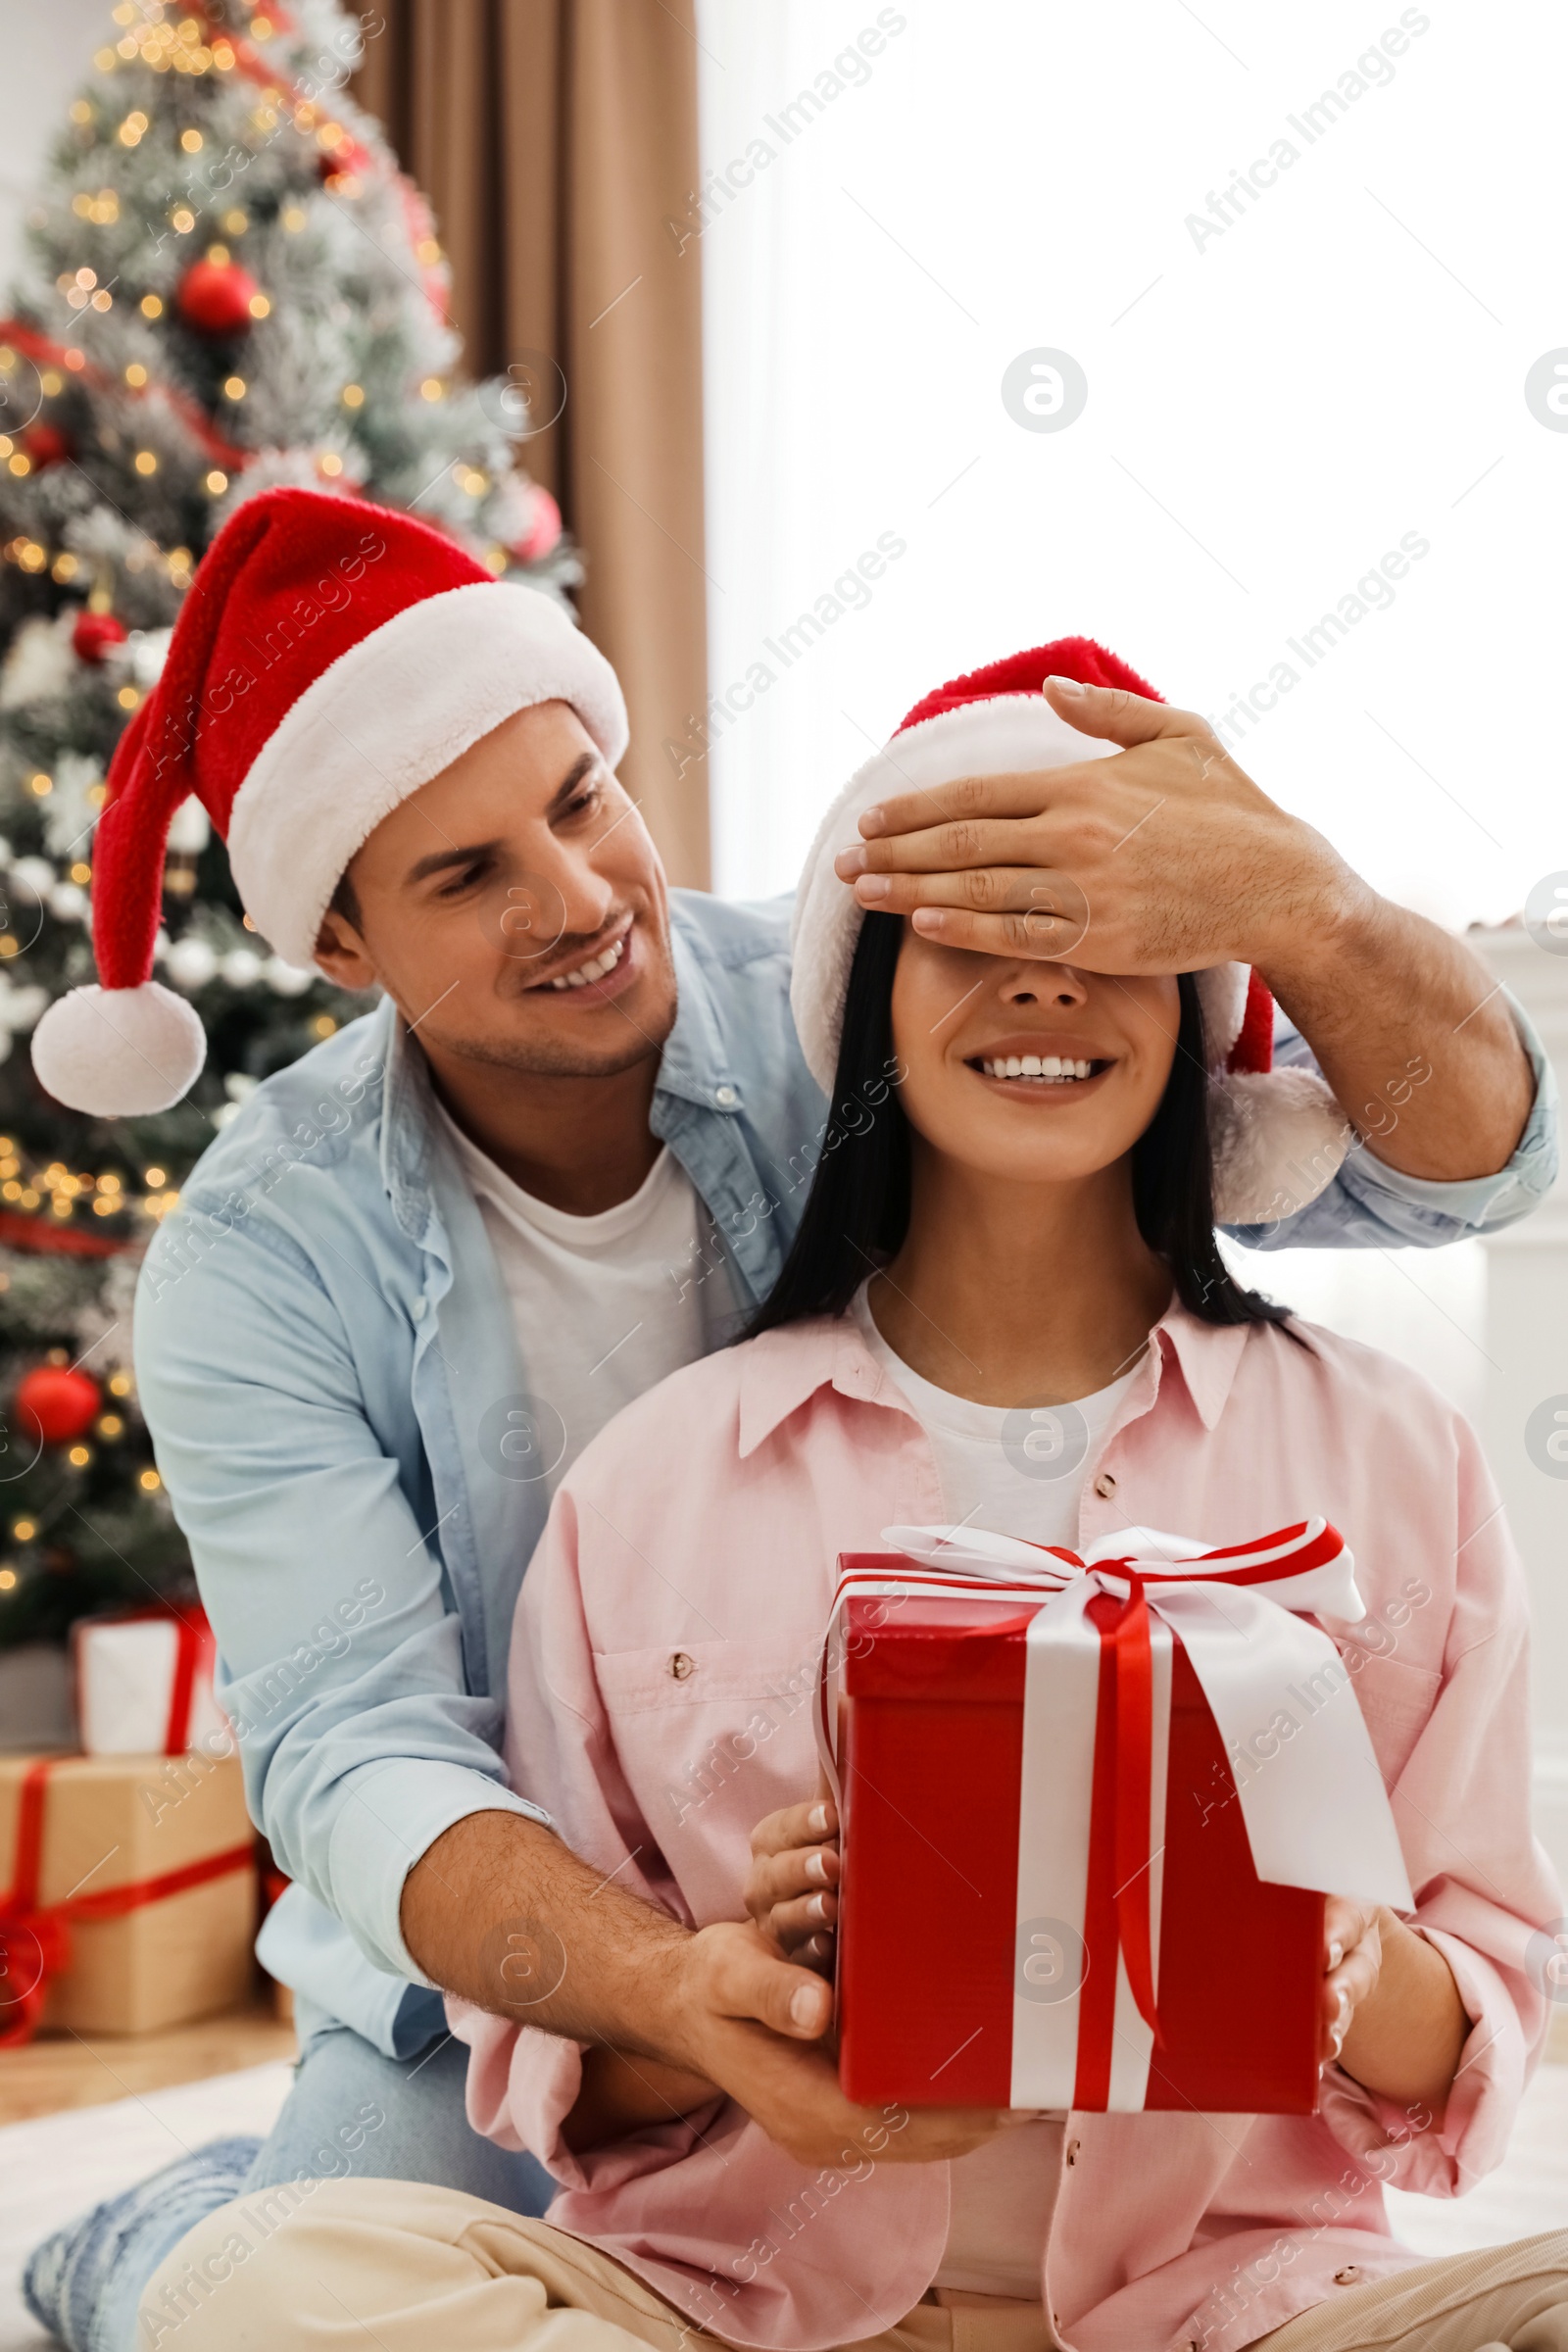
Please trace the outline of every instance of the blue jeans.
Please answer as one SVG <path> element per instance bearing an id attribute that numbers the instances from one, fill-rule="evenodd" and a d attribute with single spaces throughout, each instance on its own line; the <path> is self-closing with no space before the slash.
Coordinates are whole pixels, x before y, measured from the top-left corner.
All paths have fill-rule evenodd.
<path id="1" fill-rule="evenodd" d="M 384 2178 L 432 2183 L 460 2189 L 525 2216 L 542 2216 L 555 2193 L 557 2183 L 533 2156 L 504 2150 L 468 2126 L 464 2101 L 467 2048 L 444 2031 L 412 2057 L 389 2060 L 350 2028 L 334 2023 L 308 2032 L 287 2099 L 244 2184 L 243 2193 L 302 2178 Z M 173 2236 L 154 2229 L 141 2232 L 117 2264 L 100 2308 L 98 2340 L 116 2352 L 136 2352 L 140 2296 L 157 2268 L 198 2217 L 185 2213 Z"/>
<path id="2" fill-rule="evenodd" d="M 416 2180 L 460 2189 L 526 2216 L 542 2215 L 555 2193 L 556 2183 L 534 2156 L 503 2150 L 467 2124 L 464 2101 L 467 2050 L 444 2030 L 422 2051 L 408 2059 L 387 2059 L 351 2029 L 335 2023 L 309 2034 L 291 2090 L 245 2184 L 246 2192 L 298 2178 L 361 2177 Z"/>

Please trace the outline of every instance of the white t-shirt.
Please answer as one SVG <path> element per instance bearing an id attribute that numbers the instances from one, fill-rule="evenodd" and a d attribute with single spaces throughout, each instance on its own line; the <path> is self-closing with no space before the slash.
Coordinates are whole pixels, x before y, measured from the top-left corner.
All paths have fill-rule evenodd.
<path id="1" fill-rule="evenodd" d="M 484 1153 L 438 1103 L 437 1108 L 476 1199 L 510 1302 L 529 1390 L 546 1409 L 537 1415 L 547 1455 L 540 1467 L 548 1494 L 594 1435 L 621 1408 L 670 1373 L 713 1349 L 733 1329 L 737 1300 L 727 1259 L 691 1179 L 666 1146 L 633 1196 L 596 1215 L 573 1215 L 531 1197 Z"/>
<path id="2" fill-rule="evenodd" d="M 1102 1438 L 1138 1365 L 1091 1396 L 1052 1408 L 1011 1410 L 975 1403 L 940 1388 L 915 1373 L 890 1348 L 875 1324 L 863 1285 L 851 1308 L 870 1351 L 909 1403 L 932 1445 L 948 1521 L 1075 1549 L 1081 1492 Z M 1025 2124 L 953 2164 L 950 2231 L 935 2283 L 945 2289 L 1033 2302 L 1041 2299 L 1043 2253 L 1059 2180 L 1064 2116 Z"/>
<path id="3" fill-rule="evenodd" d="M 1076 1549 L 1080 1498 L 1089 1468 L 1124 1394 L 1137 1372 L 1137 1363 L 1102 1390 L 1073 1402 L 1046 1408 L 1001 1408 L 973 1402 L 926 1381 L 902 1361 L 877 1329 L 863 1285 L 851 1310 L 872 1355 L 895 1382 L 925 1430 L 933 1449 L 948 1521 Z"/>

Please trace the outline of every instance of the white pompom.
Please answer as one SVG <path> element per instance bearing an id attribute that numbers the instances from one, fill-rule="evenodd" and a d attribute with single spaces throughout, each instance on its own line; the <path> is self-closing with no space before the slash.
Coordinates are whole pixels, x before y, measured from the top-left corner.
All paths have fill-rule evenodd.
<path id="1" fill-rule="evenodd" d="M 96 984 L 74 989 L 47 1008 L 33 1034 L 31 1054 L 34 1071 L 45 1090 L 64 1105 L 98 1116 L 136 1116 L 167 1109 L 182 1098 L 204 1065 L 207 1041 L 201 1022 L 187 1002 L 159 983 L 150 981 L 133 989 L 108 990 Z"/>
<path id="2" fill-rule="evenodd" d="M 1225 1225 L 1266 1224 L 1290 1215 L 1318 1196 L 1333 1179 L 1345 1157 L 1352 1132 L 1335 1096 L 1322 1078 L 1308 1070 L 1281 1069 L 1270 1072 L 1218 1076 L 1209 1087 L 1208 1111 L 1216 1222 Z"/>

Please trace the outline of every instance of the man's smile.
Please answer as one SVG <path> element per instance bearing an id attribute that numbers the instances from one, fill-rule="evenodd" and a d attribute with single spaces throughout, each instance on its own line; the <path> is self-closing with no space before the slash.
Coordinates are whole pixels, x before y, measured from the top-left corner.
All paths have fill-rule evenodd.
<path id="1" fill-rule="evenodd" d="M 576 947 L 569 951 L 577 959 L 528 982 L 524 993 L 552 992 L 572 997 L 584 1005 L 602 1004 L 622 993 L 640 975 L 643 959 L 636 946 L 636 915 L 626 912 L 615 915 L 585 957 Z"/>

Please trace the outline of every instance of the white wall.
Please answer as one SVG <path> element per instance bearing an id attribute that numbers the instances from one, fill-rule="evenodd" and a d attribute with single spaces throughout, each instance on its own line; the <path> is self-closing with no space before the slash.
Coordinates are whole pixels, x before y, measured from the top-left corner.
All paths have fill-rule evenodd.
<path id="1" fill-rule="evenodd" d="M 76 86 L 88 74 L 93 51 L 107 39 L 118 37 L 108 0 L 2 0 L 0 16 L 4 44 L 4 73 L 0 74 L 0 304 L 5 303 L 20 259 L 23 219 L 52 140 L 63 125 L 66 109 Z"/>

